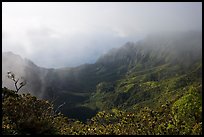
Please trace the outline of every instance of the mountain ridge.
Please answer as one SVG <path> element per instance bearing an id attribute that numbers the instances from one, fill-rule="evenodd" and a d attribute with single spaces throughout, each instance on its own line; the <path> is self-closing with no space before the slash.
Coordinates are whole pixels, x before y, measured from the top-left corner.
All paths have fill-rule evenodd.
<path id="1" fill-rule="evenodd" d="M 56 106 L 65 102 L 69 102 L 64 106 L 63 113 L 69 115 L 68 112 L 73 109 L 78 110 L 77 108 L 83 109 L 81 108 L 89 109 L 90 113 L 91 113 L 100 109 L 107 109 L 113 107 L 128 108 L 135 107 L 139 103 L 153 99 L 153 96 L 158 96 L 158 94 L 149 94 L 147 98 L 146 87 L 149 83 L 149 86 L 157 84 L 156 87 L 160 87 L 164 88 L 163 85 L 168 84 L 164 81 L 169 78 L 172 82 L 179 77 L 181 77 L 187 73 L 190 73 L 196 65 L 196 63 L 201 64 L 200 68 L 202 68 L 202 36 L 200 32 L 194 33 L 180 33 L 176 35 L 170 35 L 174 37 L 163 36 L 159 37 L 157 36 L 149 37 L 136 43 L 129 42 L 117 49 L 114 49 L 102 56 L 93 64 L 85 64 L 77 67 L 58 69 L 50 69 L 40 68 L 31 62 L 21 70 L 25 71 L 23 76 L 29 81 L 26 90 L 32 90 L 36 96 L 50 100 L 55 100 L 57 97 Z M 17 74 L 21 71 L 15 71 L 16 66 L 9 70 Z M 201 74 L 202 73 L 201 69 L 195 72 Z M 158 81 L 162 81 L 164 84 L 159 84 Z M 6 72 L 4 68 L 1 75 Z M 4 63 L 3 61 L 3 66 L 7 66 Z M 142 87 L 138 86 L 142 83 Z M 108 99 L 112 101 L 111 103 Z"/>

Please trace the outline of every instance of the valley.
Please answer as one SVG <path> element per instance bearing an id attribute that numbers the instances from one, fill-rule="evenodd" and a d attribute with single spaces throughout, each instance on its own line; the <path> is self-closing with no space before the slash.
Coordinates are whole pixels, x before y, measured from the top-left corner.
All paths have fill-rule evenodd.
<path id="1" fill-rule="evenodd" d="M 39 67 L 30 61 L 22 58 L 12 53 L 3 53 L 3 64 L 2 77 L 6 74 L 7 71 L 12 71 L 18 76 L 23 76 L 28 81 L 23 93 L 30 91 L 32 95 L 36 96 L 39 98 L 48 100 L 54 103 L 54 107 L 55 109 L 65 101 L 65 105 L 58 110 L 68 118 L 80 120 L 85 123 L 100 113 L 105 111 L 112 114 L 114 109 L 126 112 L 137 113 L 148 107 L 150 109 L 156 111 L 160 110 L 162 105 L 167 104 L 173 109 L 178 103 L 182 99 L 187 96 L 196 93 L 195 97 L 199 99 L 198 102 L 202 100 L 202 34 L 199 32 L 190 32 L 188 33 L 181 33 L 173 35 L 155 36 L 151 38 L 147 38 L 137 43 L 133 43 L 129 42 L 120 48 L 112 50 L 98 59 L 95 64 L 85 64 L 74 68 L 52 69 L 47 69 Z M 13 86 L 6 78 L 2 79 L 4 85 L 9 88 Z M 16 60 L 17 58 L 19 64 L 12 64 L 12 61 Z M 196 110 L 196 113 L 201 113 Z"/>

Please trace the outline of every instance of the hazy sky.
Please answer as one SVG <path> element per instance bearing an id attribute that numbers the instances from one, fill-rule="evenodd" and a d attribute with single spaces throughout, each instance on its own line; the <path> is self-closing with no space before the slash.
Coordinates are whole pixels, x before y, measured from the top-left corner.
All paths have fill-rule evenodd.
<path id="1" fill-rule="evenodd" d="M 65 3 L 60 2 L 56 3 L 52 2 L 48 3 L 34 3 L 30 2 L 26 3 L 18 2 L 19 3 L 9 2 L 10 3 L 2 2 L 2 51 L 10 51 L 32 60 L 36 64 L 40 66 L 49 68 L 52 67 L 56 68 L 68 66 L 76 66 L 85 63 L 94 63 L 100 55 L 106 53 L 110 48 L 119 47 L 129 41 L 136 41 L 141 38 L 150 33 L 169 31 L 177 31 L 202 30 L 202 2 L 197 2 L 190 3 L 188 2 L 176 3 L 170 2 L 159 3 L 157 2 L 152 3 L 144 2 L 126 3 L 112 2 L 104 3 L 100 2 L 94 3 L 73 3 L 69 2 Z"/>

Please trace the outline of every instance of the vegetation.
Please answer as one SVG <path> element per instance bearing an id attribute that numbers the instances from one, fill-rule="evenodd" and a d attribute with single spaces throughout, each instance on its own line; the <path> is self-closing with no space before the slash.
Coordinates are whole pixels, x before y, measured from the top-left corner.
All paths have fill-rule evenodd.
<path id="1" fill-rule="evenodd" d="M 55 105 L 46 100 L 40 99 L 29 94 L 19 94 L 18 92 L 10 90 L 6 88 L 2 88 L 2 109 L 3 113 L 2 132 L 6 135 L 35 135 L 40 134 L 49 135 L 104 135 L 108 134 L 115 135 L 202 135 L 202 129 L 202 64 L 196 61 L 189 69 L 182 70 L 181 68 L 174 65 L 162 65 L 162 66 L 136 73 L 134 71 L 128 74 L 124 77 L 114 82 L 100 82 L 96 87 L 96 91 L 91 94 L 89 101 L 78 107 L 73 113 L 73 109 L 68 110 L 64 109 L 65 111 L 69 111 L 75 115 L 79 113 L 83 114 L 82 110 L 90 114 L 91 110 L 97 109 L 98 111 L 96 115 L 88 116 L 81 121 L 76 119 L 70 118 L 60 113 L 60 110 L 56 111 L 54 106 Z M 11 80 L 15 79 L 15 75 L 12 75 Z M 91 108 L 89 110 L 85 108 Z"/>
<path id="2" fill-rule="evenodd" d="M 12 91 L 5 88 L 1 88 L 5 96 L 2 105 L 3 109 L 3 117 L 2 130 L 3 134 L 20 135 L 54 134 L 63 135 L 103 135 L 107 134 L 116 135 L 177 135 L 202 134 L 202 110 L 201 99 L 197 92 L 198 91 L 191 93 L 193 89 L 186 95 L 173 102 L 170 102 L 161 106 L 157 111 L 153 110 L 147 107 L 143 108 L 138 112 L 121 111 L 115 108 L 108 111 L 101 111 L 97 113 L 97 115 L 92 118 L 85 123 L 80 122 L 80 121 L 68 118 L 59 113 L 58 114 L 54 113 L 53 105 L 47 101 L 38 99 L 30 94 L 25 94 L 19 95 Z"/>
<path id="3" fill-rule="evenodd" d="M 101 110 L 93 117 L 85 121 L 81 121 L 67 117 L 55 110 L 54 109 L 53 104 L 48 101 L 41 99 L 41 100 L 29 94 L 19 94 L 15 91 L 10 90 L 6 88 L 2 88 L 3 101 L 2 103 L 3 117 L 2 130 L 5 135 L 11 134 L 12 135 L 34 135 L 41 134 L 48 135 L 46 134 L 55 135 L 104 135 L 108 134 L 115 135 L 202 135 L 202 86 L 199 77 L 195 78 L 196 74 L 200 69 L 196 67 L 196 70 L 190 72 L 184 75 L 180 75 L 178 74 L 170 78 L 164 79 L 159 82 L 155 81 L 147 81 L 145 77 L 140 83 L 134 82 L 138 76 L 133 76 L 133 78 L 128 77 L 119 81 L 115 89 L 110 83 L 104 82 L 97 84 L 96 93 L 92 95 L 90 102 L 84 105 L 94 108 L 95 106 Z M 194 81 L 185 80 L 189 77 Z M 184 81 L 184 85 L 180 83 Z M 94 101 L 96 105 L 92 105 Z M 77 112 L 81 112 L 78 109 Z"/>
<path id="4" fill-rule="evenodd" d="M 53 123 L 57 117 L 54 116 L 52 106 L 49 102 L 42 100 L 37 99 L 36 97 L 32 96 L 29 94 L 25 94 L 19 95 L 12 91 L 5 88 L 2 90 L 4 94 L 4 98 L 2 104 L 3 115 L 3 119 L 2 128 L 3 134 L 50 134 L 54 134 L 58 133 Z"/>
<path id="5" fill-rule="evenodd" d="M 3 134 L 16 134 L 20 135 L 25 134 L 83 135 L 103 135 L 107 134 L 116 135 L 202 135 L 202 64 L 201 39 L 200 35 L 184 35 L 186 39 L 179 39 L 174 40 L 171 38 L 173 45 L 162 46 L 167 42 L 153 43 L 153 41 L 141 42 L 136 45 L 129 43 L 117 50 L 113 50 L 102 57 L 94 64 L 87 64 L 74 68 L 66 69 L 54 69 L 44 70 L 46 75 L 43 80 L 45 87 L 38 86 L 36 93 L 41 93 L 41 89 L 45 90 L 42 100 L 29 94 L 21 94 L 18 92 L 26 83 L 20 83 L 10 71 L 9 76 L 13 81 L 17 91 L 13 91 L 6 88 L 2 88 L 2 103 L 3 119 L 2 128 Z M 29 73 L 30 78 L 37 76 L 37 74 L 33 75 Z M 40 81 L 36 78 L 34 83 Z M 192 39 L 197 42 L 192 44 Z"/>

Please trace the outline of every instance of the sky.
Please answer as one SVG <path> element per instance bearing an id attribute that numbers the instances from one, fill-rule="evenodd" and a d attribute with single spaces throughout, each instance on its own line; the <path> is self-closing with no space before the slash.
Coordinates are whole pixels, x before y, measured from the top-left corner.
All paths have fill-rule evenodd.
<path id="1" fill-rule="evenodd" d="M 127 3 L 119 2 L 84 2 L 86 3 L 80 2 L 75 3 L 73 2 L 26 2 L 2 2 L 2 52 L 11 51 L 23 57 L 32 60 L 36 65 L 47 68 L 74 67 L 86 63 L 93 63 L 102 55 L 109 51 L 110 49 L 120 47 L 128 42 L 136 42 L 149 34 L 171 31 L 202 31 L 202 3 L 200 2 L 152 2 L 125 2 Z"/>

